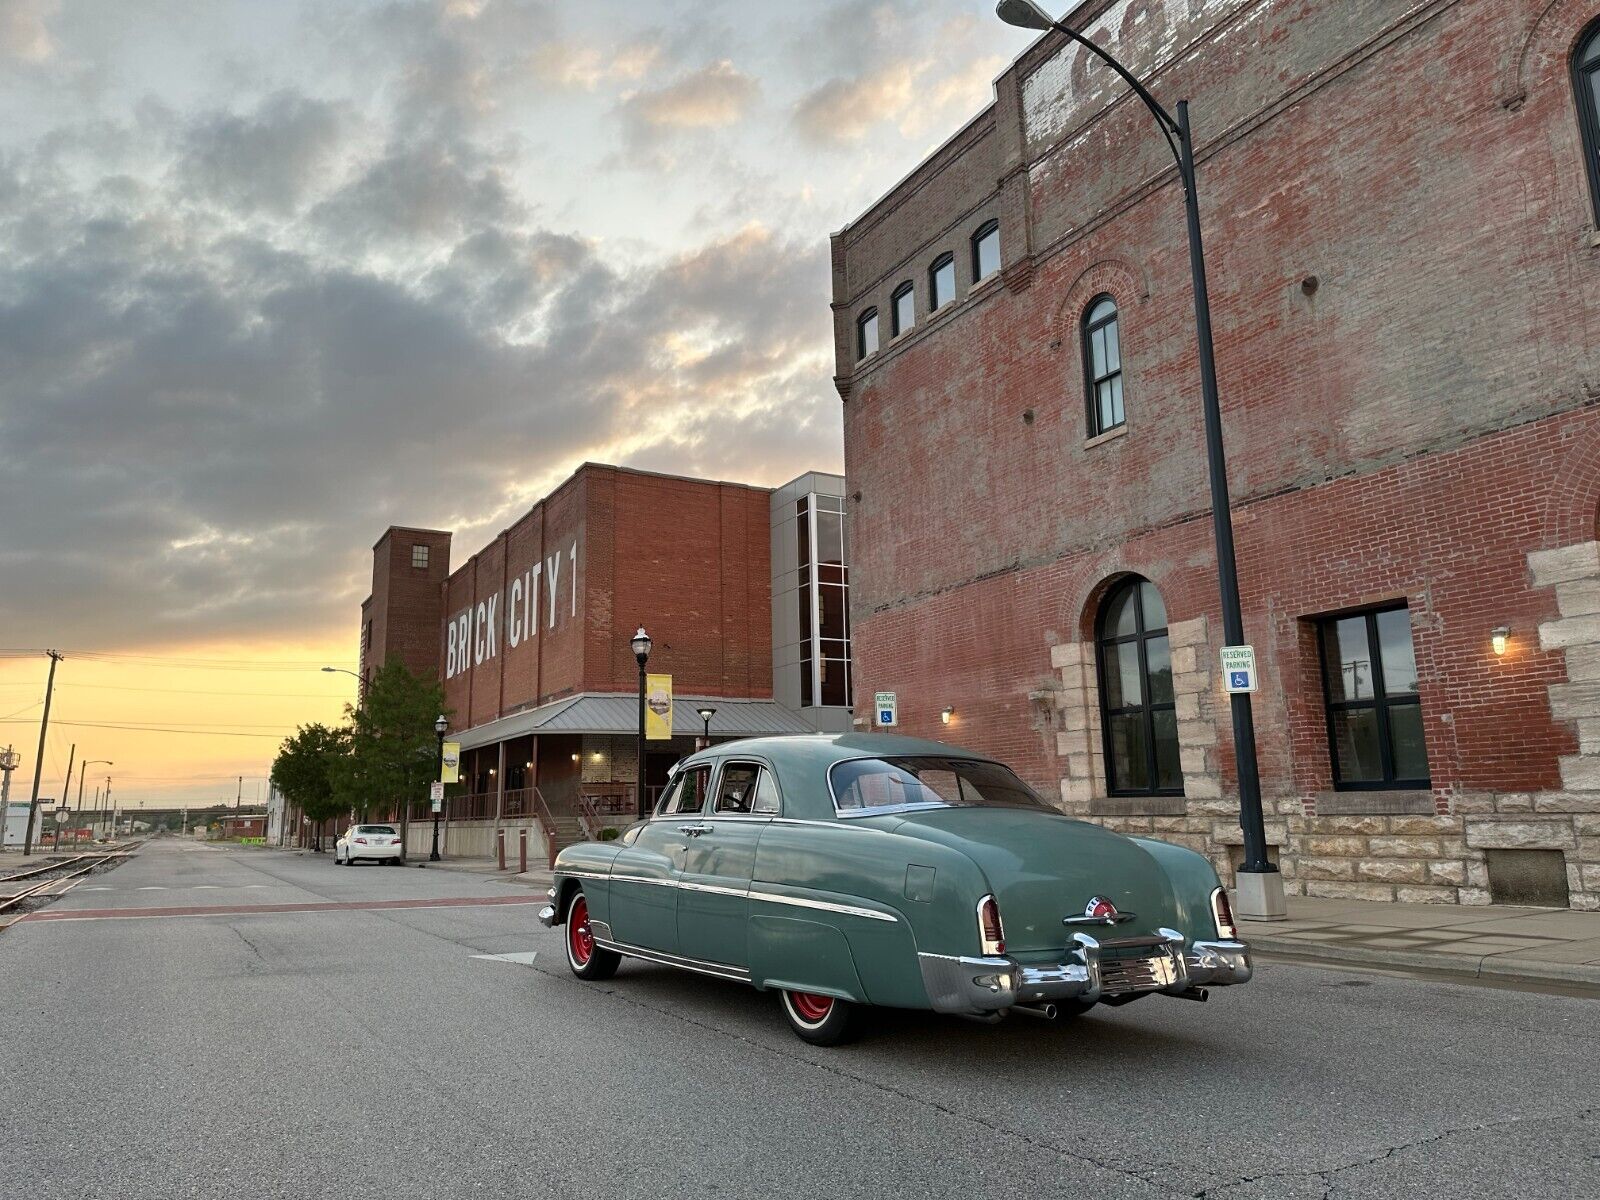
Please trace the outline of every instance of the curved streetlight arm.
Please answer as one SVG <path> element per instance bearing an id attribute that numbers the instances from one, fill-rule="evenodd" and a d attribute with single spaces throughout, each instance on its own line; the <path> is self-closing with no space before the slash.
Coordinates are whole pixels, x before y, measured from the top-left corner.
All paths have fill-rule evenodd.
<path id="1" fill-rule="evenodd" d="M 1093 53 L 1116 72 L 1145 105 L 1156 119 L 1180 172 L 1187 184 L 1186 163 L 1178 142 L 1184 138 L 1182 126 L 1154 97 L 1140 80 L 1107 51 L 1061 21 L 1052 21 L 1052 28 Z"/>

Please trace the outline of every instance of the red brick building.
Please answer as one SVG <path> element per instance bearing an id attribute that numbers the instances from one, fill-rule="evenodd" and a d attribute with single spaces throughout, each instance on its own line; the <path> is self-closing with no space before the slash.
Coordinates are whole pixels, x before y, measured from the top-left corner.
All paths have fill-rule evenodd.
<path id="1" fill-rule="evenodd" d="M 457 849 L 487 851 L 486 833 L 508 825 L 575 838 L 583 825 L 625 824 L 637 807 L 637 663 L 629 643 L 640 626 L 652 637 L 648 670 L 673 676 L 673 739 L 650 744 L 644 781 L 648 798 L 706 727 L 699 710 L 710 709 L 713 738 L 812 731 L 829 725 L 828 702 L 847 725 L 842 697 L 815 703 L 802 695 L 791 645 L 800 640 L 779 617 L 773 590 L 796 607 L 793 562 L 793 546 L 796 507 L 842 506 L 840 478 L 810 474 L 781 489 L 677 477 L 588 463 L 455 570 L 449 570 L 449 534 L 392 527 L 375 547 L 374 591 L 363 607 L 363 639 L 371 628 L 371 664 L 393 654 L 443 680 L 453 739 L 462 745 L 461 782 L 448 803 Z M 413 819 L 431 815 L 421 802 Z"/>
<path id="2" fill-rule="evenodd" d="M 1269 839 L 1291 893 L 1484 904 L 1493 898 L 1600 908 L 1600 241 L 1600 4 L 1592 0 L 1436 0 L 1430 3 L 1261 0 L 1090 0 L 1066 20 L 1123 59 L 1166 104 L 1191 100 L 1247 638 L 1263 666 L 1255 710 Z M 1073 814 L 1195 845 L 1226 869 L 1240 844 L 1233 750 L 1218 665 L 1221 636 L 1182 198 L 1169 150 L 1144 107 L 1088 54 L 1054 32 L 1033 43 L 996 81 L 994 102 L 833 241 L 835 335 L 851 497 L 856 695 L 896 689 L 906 732 L 938 734 L 1003 756 Z"/>

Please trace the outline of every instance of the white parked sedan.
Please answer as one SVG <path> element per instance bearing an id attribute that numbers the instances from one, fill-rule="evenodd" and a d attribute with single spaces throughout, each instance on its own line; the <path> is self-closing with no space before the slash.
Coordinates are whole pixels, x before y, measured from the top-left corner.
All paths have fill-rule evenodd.
<path id="1" fill-rule="evenodd" d="M 334 865 L 352 865 L 359 860 L 400 863 L 403 857 L 402 843 L 396 829 L 390 825 L 354 825 L 336 840 Z"/>

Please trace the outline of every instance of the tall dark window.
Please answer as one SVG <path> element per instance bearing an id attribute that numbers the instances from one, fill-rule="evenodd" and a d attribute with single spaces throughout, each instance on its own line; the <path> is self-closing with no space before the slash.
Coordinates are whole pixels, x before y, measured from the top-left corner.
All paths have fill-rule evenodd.
<path id="1" fill-rule="evenodd" d="M 1573 73 L 1587 168 L 1597 225 L 1600 225 L 1600 21 L 1593 24 L 1579 43 L 1573 59 Z"/>
<path id="2" fill-rule="evenodd" d="M 857 319 L 857 342 L 858 360 L 863 359 L 877 351 L 879 347 L 879 330 L 877 309 L 871 308 L 862 313 Z"/>
<path id="3" fill-rule="evenodd" d="M 1101 296 L 1091 304 L 1085 314 L 1083 325 L 1083 351 L 1087 381 L 1089 424 L 1091 437 L 1105 433 L 1124 424 L 1123 387 L 1118 310 L 1115 301 L 1110 296 Z"/>
<path id="4" fill-rule="evenodd" d="M 929 312 L 936 311 L 955 298 L 955 278 L 954 255 L 947 253 L 934 260 L 929 272 Z"/>
<path id="5" fill-rule="evenodd" d="M 1111 591 L 1101 607 L 1097 633 L 1102 724 L 1108 788 L 1112 795 L 1181 795 L 1183 790 L 1166 613 L 1159 591 L 1148 581 L 1134 576 Z"/>
<path id="6" fill-rule="evenodd" d="M 1362 789 L 1430 786 L 1414 652 L 1408 608 L 1402 606 L 1327 619 L 1319 623 L 1328 730 L 1335 788 Z"/>
<path id="7" fill-rule="evenodd" d="M 979 282 L 1000 269 L 1000 241 L 999 224 L 997 220 L 991 220 L 980 227 L 972 236 L 972 262 L 974 283 Z"/>
<path id="8" fill-rule="evenodd" d="M 915 320 L 915 298 L 913 284 L 908 280 L 897 287 L 892 295 L 892 336 L 897 336 L 913 327 Z"/>
<path id="9" fill-rule="evenodd" d="M 852 704 L 850 669 L 849 586 L 843 498 L 813 493 L 796 501 L 798 542 L 801 691 L 801 707 L 816 705 L 846 707 Z"/>

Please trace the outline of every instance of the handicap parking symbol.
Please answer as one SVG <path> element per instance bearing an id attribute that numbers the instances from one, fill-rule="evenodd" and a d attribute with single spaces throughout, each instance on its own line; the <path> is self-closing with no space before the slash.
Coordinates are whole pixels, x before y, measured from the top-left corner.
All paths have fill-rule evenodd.
<path id="1" fill-rule="evenodd" d="M 1243 670 L 1236 670 L 1229 673 L 1229 687 L 1238 690 L 1248 689 L 1250 685 L 1250 672 Z"/>

